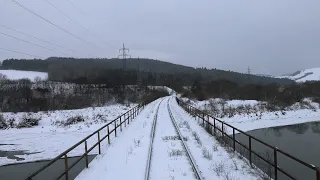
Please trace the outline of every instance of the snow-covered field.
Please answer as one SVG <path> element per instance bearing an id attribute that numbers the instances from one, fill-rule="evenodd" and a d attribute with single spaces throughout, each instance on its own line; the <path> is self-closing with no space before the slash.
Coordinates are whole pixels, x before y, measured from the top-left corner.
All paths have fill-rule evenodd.
<path id="1" fill-rule="evenodd" d="M 162 102 L 159 100 L 148 105 L 131 125 L 118 137 L 114 141 L 110 146 L 104 147 L 105 151 L 99 155 L 89 164 L 89 168 L 82 171 L 76 180 L 89 179 L 145 179 L 145 175 L 148 156 L 148 151 L 151 134 L 152 124 L 158 105 L 159 107 L 157 122 L 155 128 L 155 135 L 151 159 L 150 178 L 146 179 L 196 179 L 191 164 L 185 154 L 186 152 L 182 149 L 180 141 L 173 127 L 170 117 L 167 104 L 168 98 L 165 98 Z M 239 159 L 236 154 L 227 152 L 224 148 L 219 145 L 217 141 L 202 128 L 198 125 L 196 121 L 180 107 L 173 98 L 170 98 L 170 108 L 174 118 L 178 124 L 179 128 L 182 132 L 182 136 L 188 147 L 197 165 L 201 172 L 202 179 L 219 179 L 223 180 L 228 179 L 261 179 L 258 172 L 254 170 L 245 162 Z"/>
<path id="2" fill-rule="evenodd" d="M 314 68 L 302 70 L 298 72 L 293 75 L 289 76 L 280 76 L 276 78 L 287 78 L 293 80 L 297 82 L 316 81 L 320 81 L 320 67 L 316 67 L 318 68 Z"/>
<path id="3" fill-rule="evenodd" d="M 309 101 L 309 103 L 315 108 L 313 109 L 301 108 L 298 104 L 294 105 L 285 111 L 278 111 L 272 112 L 262 111 L 258 109 L 256 112 L 246 112 L 238 113 L 231 117 L 226 117 L 218 118 L 244 131 L 248 131 L 256 129 L 271 127 L 289 125 L 302 123 L 316 121 L 320 121 L 320 112 L 318 103 L 313 103 Z M 240 106 L 244 107 L 248 105 L 252 107 L 259 104 L 259 102 L 255 100 L 230 100 L 226 101 L 225 108 L 231 107 L 236 108 Z M 201 101 L 192 100 L 188 102 L 195 107 L 202 110 L 206 110 L 212 111 L 210 108 L 210 104 L 209 100 Z M 189 99 L 184 98 L 185 101 Z"/>
<path id="4" fill-rule="evenodd" d="M 8 79 L 13 80 L 17 80 L 25 78 L 30 79 L 32 81 L 34 81 L 36 77 L 38 77 L 43 80 L 47 79 L 48 77 L 48 73 L 42 72 L 30 71 L 12 70 L 0 70 L 0 74 L 1 74 L 5 75 Z"/>
<path id="5" fill-rule="evenodd" d="M 136 104 L 131 104 L 130 107 L 118 104 L 101 107 L 89 108 L 74 110 L 68 110 L 44 112 L 32 113 L 3 113 L 4 118 L 8 120 L 11 119 L 15 119 L 15 123 L 21 122 L 24 117 L 33 118 L 40 118 L 39 125 L 31 128 L 23 128 L 19 129 L 15 128 L 11 128 L 6 130 L 0 130 L 0 144 L 10 144 L 8 145 L 0 145 L 0 151 L 25 151 L 28 153 L 36 153 L 34 154 L 16 155 L 16 157 L 25 159 L 18 161 L 15 159 L 9 159 L 6 157 L 0 157 L 0 165 L 11 164 L 19 162 L 26 162 L 53 158 L 102 126 L 108 122 L 113 120 L 134 106 Z M 78 116 L 82 116 L 85 122 L 79 122 L 76 124 L 64 126 L 66 119 Z M 84 153 L 83 145 L 70 153 L 69 156 L 76 156 Z M 89 148 L 94 143 L 96 143 L 96 137 L 89 138 Z M 97 153 L 96 149 L 91 153 Z"/>

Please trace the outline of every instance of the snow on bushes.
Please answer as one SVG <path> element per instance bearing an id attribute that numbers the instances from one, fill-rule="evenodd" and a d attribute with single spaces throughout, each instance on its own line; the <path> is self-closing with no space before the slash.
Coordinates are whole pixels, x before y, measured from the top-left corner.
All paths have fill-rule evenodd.
<path id="1" fill-rule="evenodd" d="M 64 127 L 69 126 L 75 124 L 79 124 L 77 123 L 83 122 L 85 121 L 83 117 L 84 116 L 76 116 L 68 118 L 66 121 L 56 121 L 55 124 L 56 125 Z"/>
<path id="2" fill-rule="evenodd" d="M 39 123 L 40 119 L 38 118 L 34 118 L 25 116 L 22 120 L 22 121 L 19 122 L 17 126 L 17 128 L 28 128 L 39 125 Z"/>

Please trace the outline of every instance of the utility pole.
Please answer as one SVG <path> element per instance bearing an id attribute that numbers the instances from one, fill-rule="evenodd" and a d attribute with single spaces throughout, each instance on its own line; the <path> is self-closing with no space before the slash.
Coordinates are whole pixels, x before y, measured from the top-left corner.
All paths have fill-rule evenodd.
<path id="1" fill-rule="evenodd" d="M 127 47 L 126 49 L 124 44 L 123 42 L 123 47 L 120 49 L 119 50 L 120 55 L 119 53 L 118 58 L 122 58 L 123 62 L 123 70 L 125 70 L 127 65 L 127 57 L 130 57 L 131 59 L 131 55 L 127 54 L 129 53 L 129 49 Z"/>

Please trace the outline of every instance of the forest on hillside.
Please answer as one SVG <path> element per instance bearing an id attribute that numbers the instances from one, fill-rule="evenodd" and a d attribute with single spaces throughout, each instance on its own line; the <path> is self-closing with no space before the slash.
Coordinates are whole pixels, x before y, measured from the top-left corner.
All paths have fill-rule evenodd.
<path id="1" fill-rule="evenodd" d="M 149 59 L 139 59 L 133 58 L 127 59 L 127 66 L 124 72 L 122 68 L 122 59 L 83 59 L 67 58 L 51 57 L 45 60 L 35 59 L 30 60 L 24 59 L 12 59 L 4 60 L 1 68 L 5 69 L 28 70 L 33 71 L 48 72 L 49 80 L 54 81 L 75 83 L 84 84 L 107 84 L 111 86 L 118 85 L 132 84 L 157 85 L 165 85 L 174 88 L 185 86 L 191 86 L 196 80 L 204 82 L 208 82 L 222 79 L 235 82 L 241 85 L 248 84 L 269 84 L 273 83 L 282 84 L 290 84 L 295 83 L 291 80 L 287 79 L 278 79 L 270 77 L 251 75 L 235 72 L 215 69 L 199 68 L 194 68 L 162 61 Z"/>
<path id="2" fill-rule="evenodd" d="M 55 58 L 53 57 L 46 60 L 33 59 L 35 60 L 20 60 L 12 59 L 3 61 L 2 69 L 30 70 L 37 71 L 48 72 L 49 81 L 79 84 L 83 85 L 88 84 L 99 84 L 108 89 L 118 89 L 127 85 L 138 85 L 144 87 L 148 85 L 159 86 L 167 86 L 181 93 L 185 96 L 202 100 L 210 98 L 241 99 L 253 99 L 261 101 L 265 101 L 282 106 L 287 106 L 300 101 L 304 98 L 310 97 L 318 102 L 320 97 L 320 82 L 311 82 L 298 84 L 291 80 L 251 75 L 228 71 L 214 69 L 200 68 L 194 68 L 156 60 L 144 59 L 128 59 L 126 70 L 122 69 L 122 59 L 85 59 L 63 58 Z"/>

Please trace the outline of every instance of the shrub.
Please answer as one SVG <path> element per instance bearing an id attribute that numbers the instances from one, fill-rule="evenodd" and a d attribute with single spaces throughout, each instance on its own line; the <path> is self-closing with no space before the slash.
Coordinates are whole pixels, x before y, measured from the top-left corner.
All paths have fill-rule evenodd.
<path id="1" fill-rule="evenodd" d="M 175 156 L 180 156 L 184 155 L 184 151 L 176 149 L 172 149 L 170 153 L 169 151 L 169 155 L 170 157 Z"/>
<path id="2" fill-rule="evenodd" d="M 17 128 L 31 128 L 29 127 L 37 126 L 39 123 L 40 119 L 32 118 L 28 117 L 24 117 L 22 121 L 18 123 Z"/>
<path id="3" fill-rule="evenodd" d="M 201 142 L 200 138 L 196 132 L 194 132 L 191 134 L 195 137 L 194 138 L 200 147 L 201 145 L 202 147 L 202 140 Z"/>
<path id="4" fill-rule="evenodd" d="M 6 129 L 8 126 L 2 114 L 0 114 L 0 129 Z"/>
<path id="5" fill-rule="evenodd" d="M 203 147 L 202 152 L 203 157 L 209 160 L 212 160 L 212 153 L 210 152 L 205 148 L 204 149 Z"/>
<path id="6" fill-rule="evenodd" d="M 64 122 L 60 122 L 61 124 L 59 125 L 64 126 L 68 126 L 74 124 L 76 124 L 80 122 L 84 122 L 85 121 L 83 117 L 81 116 L 76 116 L 69 118 L 65 121 Z"/>

